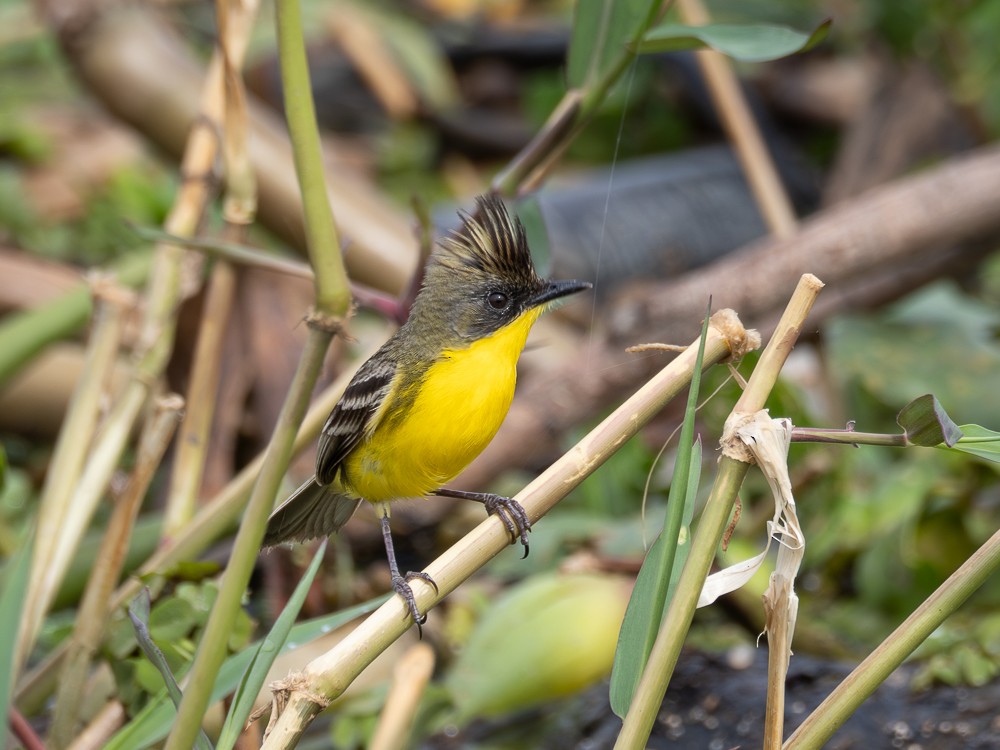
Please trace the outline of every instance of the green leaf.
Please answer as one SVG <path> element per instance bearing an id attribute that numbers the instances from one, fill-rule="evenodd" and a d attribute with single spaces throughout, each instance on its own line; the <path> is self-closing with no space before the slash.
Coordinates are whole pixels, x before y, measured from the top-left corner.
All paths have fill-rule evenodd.
<path id="1" fill-rule="evenodd" d="M 149 630 L 150 612 L 149 590 L 144 588 L 142 592 L 134 599 L 128 609 L 128 614 L 133 626 L 138 644 L 151 663 L 156 667 L 162 677 L 168 693 L 175 706 L 179 706 L 182 699 L 182 692 L 163 654 L 153 641 Z M 195 747 L 199 750 L 212 750 L 212 746 L 210 741 L 202 728 L 199 733 Z"/>
<path id="2" fill-rule="evenodd" d="M 748 62 L 760 62 L 773 60 L 810 49 L 825 38 L 832 22 L 828 19 L 821 24 L 810 34 L 799 32 L 784 26 L 760 24 L 735 25 L 729 24 L 711 24 L 700 26 L 687 26 L 670 23 L 663 23 L 649 30 L 637 46 L 638 53 L 656 53 L 695 49 L 712 49 L 736 59 Z"/>
<path id="3" fill-rule="evenodd" d="M 0 641 L 0 736 L 7 737 L 8 712 L 11 692 L 14 682 L 14 664 L 16 645 L 24 599 L 27 592 L 34 535 L 34 530 L 30 529 L 26 541 L 15 554 L 5 569 L 5 574 L 0 584 L 0 632 L 6 634 Z"/>
<path id="4" fill-rule="evenodd" d="M 689 391 L 685 414 L 680 434 L 674 474 L 669 491 L 667 517 L 662 531 L 646 556 L 632 592 L 619 635 L 611 679 L 610 700 L 613 711 L 620 717 L 625 716 L 647 661 L 673 590 L 671 584 L 676 582 L 687 553 L 687 533 L 681 541 L 681 533 L 685 524 L 689 524 L 700 475 L 701 443 L 694 440 L 694 426 L 704 351 L 710 313 L 710 303 L 706 309 L 696 363 Z"/>
<path id="5" fill-rule="evenodd" d="M 177 711 L 165 691 L 150 702 L 126 725 L 111 738 L 102 750 L 144 750 L 167 736 L 171 728 Z M 315 639 L 380 606 L 390 595 L 386 595 L 344 610 L 300 623 L 292 628 L 281 653 L 290 651 Z M 217 676 L 210 699 L 213 703 L 234 691 L 255 655 L 258 643 L 249 648 L 228 658 L 223 664 Z"/>
<path id="6" fill-rule="evenodd" d="M 943 443 L 949 447 L 953 446 L 962 436 L 962 431 L 948 415 L 936 397 L 931 394 L 926 394 L 908 403 L 897 415 L 897 424 L 903 428 L 908 442 L 914 445 L 926 447 L 934 447 Z"/>
<path id="7" fill-rule="evenodd" d="M 644 0 L 579 0 L 576 7 L 567 63 L 567 78 L 569 88 L 584 88 L 603 80 L 632 54 L 629 49 L 651 22 L 660 5 L 658 1 Z"/>
<path id="8" fill-rule="evenodd" d="M 258 644 L 237 688 L 232 703 L 216 745 L 217 750 L 229 750 L 234 747 L 253 708 L 254 703 L 272 665 L 287 639 L 322 561 L 328 542 L 324 540 L 318 548 L 309 567 L 304 574 L 282 612 L 276 620 L 267 636 Z"/>
<path id="9" fill-rule="evenodd" d="M 190 634 L 196 623 L 196 611 L 190 602 L 180 598 L 170 597 L 163 599 L 156 604 L 148 614 L 148 625 L 151 638 L 162 642 L 178 640 Z M 148 589 L 146 594 L 148 598 Z"/>
<path id="10" fill-rule="evenodd" d="M 963 437 L 949 449 L 973 455 L 982 459 L 996 463 L 1000 463 L 1000 433 L 985 428 L 975 424 L 967 424 L 960 427 Z"/>
<path id="11" fill-rule="evenodd" d="M 446 686 L 458 713 L 454 722 L 460 726 L 470 719 L 506 714 L 574 693 L 606 677 L 612 663 L 616 639 L 628 597 L 628 582 L 620 576 L 590 573 L 550 573 L 532 577 L 508 589 L 484 612 L 448 674 Z"/>

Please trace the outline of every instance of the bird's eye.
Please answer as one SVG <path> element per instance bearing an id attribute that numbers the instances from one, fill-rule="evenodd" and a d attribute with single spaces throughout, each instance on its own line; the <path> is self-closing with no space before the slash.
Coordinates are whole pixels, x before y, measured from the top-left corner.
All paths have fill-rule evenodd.
<path id="1" fill-rule="evenodd" d="M 509 303 L 509 296 L 501 292 L 493 292 L 488 295 L 487 300 L 488 304 L 494 309 L 499 311 L 505 309 Z"/>

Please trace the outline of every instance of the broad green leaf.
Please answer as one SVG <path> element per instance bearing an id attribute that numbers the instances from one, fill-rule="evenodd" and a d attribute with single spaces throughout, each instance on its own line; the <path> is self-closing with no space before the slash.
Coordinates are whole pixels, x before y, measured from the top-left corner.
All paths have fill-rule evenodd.
<path id="1" fill-rule="evenodd" d="M 177 711 L 165 691 L 155 698 L 126 725 L 113 736 L 102 750 L 143 750 L 168 736 Z M 293 650 L 327 633 L 376 608 L 390 597 L 386 595 L 342 611 L 300 623 L 292 628 L 280 653 Z M 210 699 L 213 703 L 233 692 L 253 659 L 260 641 L 250 647 L 228 658 L 220 669 Z"/>
<path id="2" fill-rule="evenodd" d="M 182 699 L 182 692 L 163 654 L 153 641 L 150 632 L 150 601 L 148 589 L 144 588 L 128 608 L 128 614 L 134 628 L 137 641 L 142 651 L 159 672 L 165 685 L 167 692 L 175 707 L 179 705 Z M 196 740 L 195 747 L 199 750 L 212 750 L 212 744 L 202 729 Z"/>
<path id="3" fill-rule="evenodd" d="M 962 431 L 951 419 L 935 396 L 927 394 L 908 403 L 897 415 L 897 424 L 903 428 L 908 442 L 913 445 L 928 447 L 934 447 L 942 443 L 951 448 L 962 436 Z"/>
<path id="4" fill-rule="evenodd" d="M 637 46 L 638 53 L 656 53 L 695 49 L 712 49 L 736 59 L 748 62 L 760 62 L 773 60 L 810 49 L 824 39 L 828 33 L 831 21 L 822 22 L 810 35 L 780 25 L 750 24 L 743 25 L 723 24 L 711 24 L 700 26 L 688 26 L 669 23 L 660 24 L 647 32 Z"/>
<path id="5" fill-rule="evenodd" d="M 217 750 L 230 750 L 236 743 L 247 719 L 251 714 L 255 700 L 277 655 L 283 647 L 315 577 L 326 550 L 327 539 L 319 545 L 310 565 L 297 585 L 292 595 L 268 634 L 253 651 L 253 655 L 236 690 L 231 706 L 216 746 Z"/>
<path id="6" fill-rule="evenodd" d="M 975 424 L 967 424 L 960 427 L 963 437 L 949 449 L 973 455 L 982 459 L 996 463 L 1000 463 L 1000 433 L 985 428 Z"/>
<path id="7" fill-rule="evenodd" d="M 578 0 L 576 8 L 567 62 L 567 78 L 569 88 L 584 88 L 602 80 L 632 54 L 628 49 L 651 22 L 660 4 L 657 0 Z"/>
<path id="8" fill-rule="evenodd" d="M 15 677 L 14 672 L 15 651 L 23 604 L 27 590 L 30 571 L 30 563 L 34 537 L 34 529 L 29 529 L 29 534 L 21 548 L 16 552 L 4 571 L 5 575 L 0 580 L 0 633 L 6 634 L 0 641 L 0 736 L 7 737 L 8 712 L 10 697 Z"/>
<path id="9" fill-rule="evenodd" d="M 701 442 L 694 442 L 694 428 L 704 351 L 710 313 L 710 302 L 706 309 L 696 363 L 689 391 L 685 414 L 680 434 L 675 469 L 668 497 L 667 516 L 661 533 L 645 558 L 632 593 L 620 631 L 611 678 L 610 700 L 613 711 L 620 717 L 625 716 L 649 656 L 672 592 L 671 582 L 675 581 L 687 552 L 685 534 L 683 554 L 679 554 L 680 537 L 685 521 L 690 522 L 691 510 L 700 476 Z"/>

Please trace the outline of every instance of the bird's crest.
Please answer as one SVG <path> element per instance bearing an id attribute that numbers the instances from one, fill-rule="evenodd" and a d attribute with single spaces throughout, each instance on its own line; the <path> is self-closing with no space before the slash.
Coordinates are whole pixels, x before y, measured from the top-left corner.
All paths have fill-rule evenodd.
<path id="1" fill-rule="evenodd" d="M 538 281 L 530 253 L 524 226 L 516 217 L 512 218 L 501 199 L 493 193 L 476 198 L 477 210 L 471 214 L 462 212 L 463 224 L 462 228 L 441 241 L 441 251 L 437 255 L 438 262 L 454 270 L 474 269 L 480 272 L 518 282 L 532 284 Z"/>

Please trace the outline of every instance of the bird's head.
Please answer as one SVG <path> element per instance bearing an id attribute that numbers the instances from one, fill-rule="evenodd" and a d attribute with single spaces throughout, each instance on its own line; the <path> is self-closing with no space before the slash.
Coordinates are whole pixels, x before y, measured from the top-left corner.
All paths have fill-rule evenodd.
<path id="1" fill-rule="evenodd" d="M 438 317 L 444 309 L 453 333 L 472 340 L 487 336 L 527 314 L 533 320 L 555 300 L 592 287 L 589 282 L 544 280 L 538 276 L 531 257 L 525 230 L 519 219 L 511 217 L 501 199 L 495 195 L 477 197 L 477 210 L 472 214 L 463 214 L 463 228 L 441 241 L 430 258 L 422 291 L 417 300 L 414 313 L 421 307 L 432 306 Z"/>

